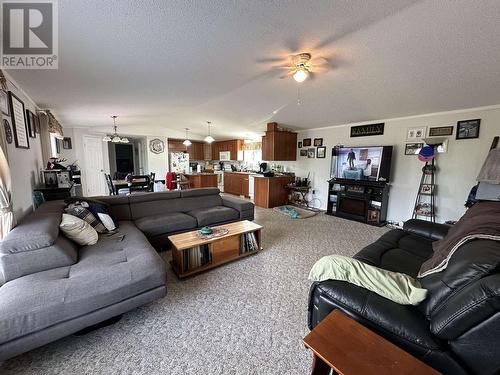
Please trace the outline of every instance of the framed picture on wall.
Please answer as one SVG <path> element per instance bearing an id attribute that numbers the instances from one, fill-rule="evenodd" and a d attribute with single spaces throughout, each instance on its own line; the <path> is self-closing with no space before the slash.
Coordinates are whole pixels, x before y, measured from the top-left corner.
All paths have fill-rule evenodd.
<path id="1" fill-rule="evenodd" d="M 426 136 L 426 127 L 425 126 L 421 127 L 407 128 L 407 135 L 406 140 L 409 141 L 416 141 L 420 140 Z"/>
<path id="2" fill-rule="evenodd" d="M 305 149 L 301 149 L 300 152 L 300 156 L 304 156 L 303 157 L 307 156 L 307 150 Z"/>
<path id="3" fill-rule="evenodd" d="M 9 100 L 7 92 L 3 91 L 5 90 L 0 90 L 0 108 L 2 113 L 6 116 L 10 116 L 9 104 Z"/>
<path id="4" fill-rule="evenodd" d="M 310 148 L 307 150 L 307 154 L 308 158 L 315 158 L 316 150 L 315 148 Z"/>
<path id="5" fill-rule="evenodd" d="M 405 155 L 418 155 L 421 149 L 424 145 L 424 143 L 406 143 L 405 146 Z"/>
<path id="6" fill-rule="evenodd" d="M 298 147 L 299 149 L 302 148 L 302 141 L 299 141 L 298 143 Z"/>
<path id="7" fill-rule="evenodd" d="M 453 126 L 443 126 L 439 127 L 431 127 L 429 130 L 429 137 L 440 136 L 449 136 L 453 134 Z"/>
<path id="8" fill-rule="evenodd" d="M 303 147 L 307 147 L 311 146 L 311 138 L 305 138 L 307 139 L 303 139 Z"/>
<path id="9" fill-rule="evenodd" d="M 24 103 L 14 94 L 9 90 L 9 95 L 11 114 L 11 118 L 14 137 L 16 147 L 19 148 L 29 149 L 28 129 L 26 120 Z"/>
<path id="10" fill-rule="evenodd" d="M 28 130 L 29 137 L 34 138 L 36 138 L 36 131 L 35 129 L 36 127 L 34 115 L 31 111 L 27 110 L 26 111 L 26 118 L 27 122 Z"/>
<path id="11" fill-rule="evenodd" d="M 72 149 L 72 141 L 70 137 L 64 137 L 62 141 L 62 145 L 63 149 Z"/>
<path id="12" fill-rule="evenodd" d="M 314 144 L 312 144 L 316 147 L 320 147 L 323 146 L 323 138 L 315 138 L 314 140 Z"/>
<path id="13" fill-rule="evenodd" d="M 480 119 L 474 119 L 472 120 L 457 121 L 457 125 L 456 138 L 457 140 L 464 139 L 470 139 L 479 138 Z"/>
<path id="14" fill-rule="evenodd" d="M 319 158 L 325 158 L 326 156 L 326 147 L 318 147 L 316 151 L 316 157 Z"/>

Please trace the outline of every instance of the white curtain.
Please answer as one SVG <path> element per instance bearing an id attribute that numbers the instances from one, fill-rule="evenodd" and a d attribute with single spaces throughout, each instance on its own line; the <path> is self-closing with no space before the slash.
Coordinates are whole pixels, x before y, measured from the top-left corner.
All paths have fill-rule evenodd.
<path id="1" fill-rule="evenodd" d="M 13 224 L 13 216 L 11 194 L 11 177 L 10 170 L 9 166 L 7 162 L 6 156 L 2 147 L 0 147 L 0 240 L 2 240 L 9 232 L 12 228 Z"/>

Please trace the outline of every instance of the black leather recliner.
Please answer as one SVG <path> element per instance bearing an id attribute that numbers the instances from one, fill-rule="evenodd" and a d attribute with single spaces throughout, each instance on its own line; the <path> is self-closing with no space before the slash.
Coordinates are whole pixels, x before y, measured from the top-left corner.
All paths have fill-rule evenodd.
<path id="1" fill-rule="evenodd" d="M 445 270 L 422 278 L 421 283 L 428 291 L 428 297 L 418 306 L 400 305 L 367 290 L 346 282 L 329 280 L 312 284 L 310 292 L 308 321 L 310 330 L 336 308 L 444 374 L 500 374 L 500 242 L 480 239 L 468 242 L 455 252 Z M 444 237 L 450 226 L 412 219 L 406 222 L 402 230 L 391 230 L 375 242 L 361 250 L 354 258 L 383 269 L 405 273 L 415 277 L 422 263 L 432 255 L 432 242 Z"/>

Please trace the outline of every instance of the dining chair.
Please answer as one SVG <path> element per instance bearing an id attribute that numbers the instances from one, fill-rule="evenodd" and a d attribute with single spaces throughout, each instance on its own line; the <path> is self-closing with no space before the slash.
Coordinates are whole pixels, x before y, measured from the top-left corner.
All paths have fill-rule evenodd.
<path id="1" fill-rule="evenodd" d="M 130 193 L 139 192 L 148 192 L 150 188 L 150 184 L 151 176 L 149 175 L 133 175 L 132 178 L 132 183 L 129 184 Z"/>
<path id="2" fill-rule="evenodd" d="M 179 174 L 178 176 L 177 183 L 179 190 L 190 189 L 191 187 L 189 179 L 183 174 Z"/>
<path id="3" fill-rule="evenodd" d="M 109 195 L 116 195 L 117 193 L 113 184 L 113 182 L 110 174 L 105 174 L 106 182 L 109 191 Z"/>
<path id="4" fill-rule="evenodd" d="M 155 172 L 151 172 L 150 174 L 150 178 L 149 191 L 152 192 L 154 191 L 155 177 Z"/>

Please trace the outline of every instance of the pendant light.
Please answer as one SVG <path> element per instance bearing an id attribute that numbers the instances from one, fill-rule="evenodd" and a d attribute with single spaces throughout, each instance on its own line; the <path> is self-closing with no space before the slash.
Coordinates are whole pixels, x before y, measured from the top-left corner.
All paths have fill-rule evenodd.
<path id="1" fill-rule="evenodd" d="M 186 132 L 186 138 L 183 142 L 183 145 L 187 147 L 192 145 L 192 142 L 189 140 L 188 136 L 188 132 L 189 128 L 185 128 Z"/>
<path id="2" fill-rule="evenodd" d="M 207 121 L 208 130 L 208 134 L 204 139 L 205 142 L 210 144 L 214 142 L 216 140 L 211 136 L 210 131 L 211 122 L 209 121 Z"/>
<path id="3" fill-rule="evenodd" d="M 113 118 L 113 125 L 114 133 L 111 135 L 105 135 L 102 140 L 105 142 L 120 143 L 129 143 L 129 139 L 125 137 L 121 137 L 117 134 L 117 130 L 116 119 L 118 116 L 114 115 L 110 117 Z"/>

